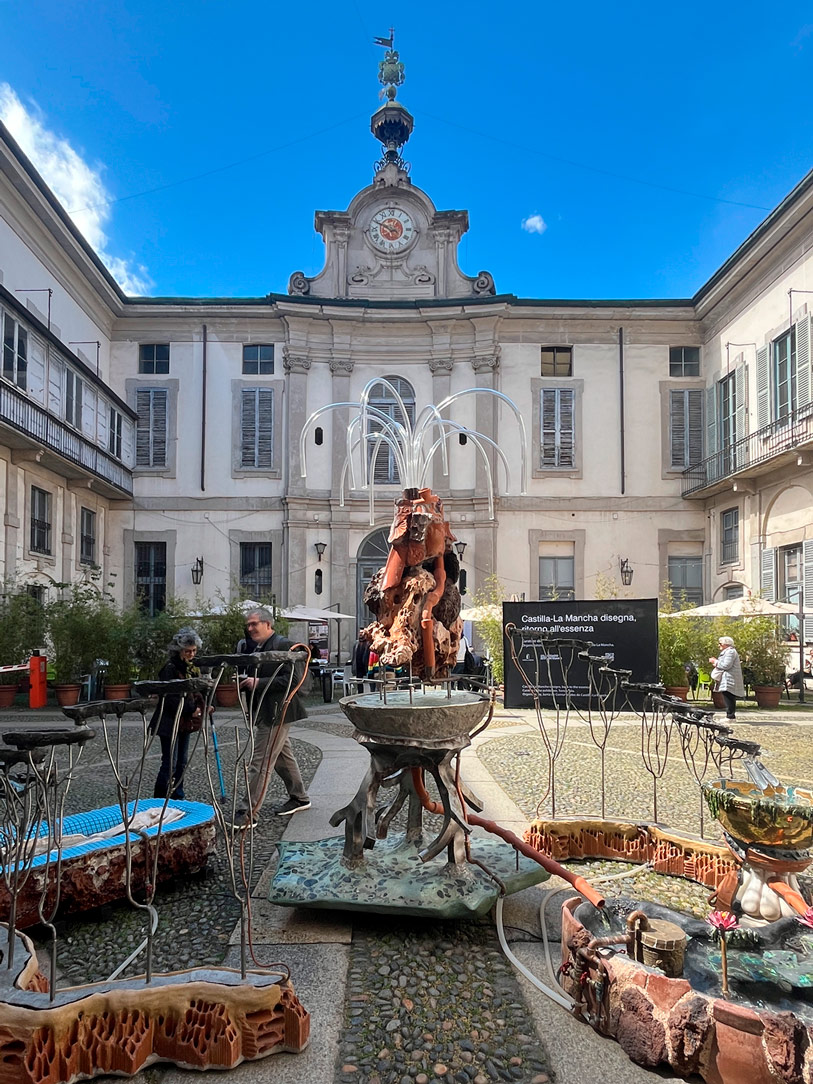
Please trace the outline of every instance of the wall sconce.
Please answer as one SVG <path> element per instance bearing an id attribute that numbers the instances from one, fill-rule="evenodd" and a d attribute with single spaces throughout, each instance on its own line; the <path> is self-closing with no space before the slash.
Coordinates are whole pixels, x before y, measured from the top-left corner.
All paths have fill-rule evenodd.
<path id="1" fill-rule="evenodd" d="M 620 571 L 622 583 L 625 586 L 630 586 L 632 583 L 634 571 L 627 558 L 620 559 Z"/>
<path id="2" fill-rule="evenodd" d="M 191 569 L 191 577 L 194 585 L 200 585 L 202 580 L 204 564 L 203 563 L 203 559 L 200 555 L 196 559 L 194 564 Z"/>
<path id="3" fill-rule="evenodd" d="M 462 562 L 467 543 L 463 541 L 457 541 L 453 544 L 456 551 L 460 561 Z"/>
<path id="4" fill-rule="evenodd" d="M 318 561 L 321 562 L 322 557 L 327 547 L 327 544 L 323 542 L 317 542 L 313 545 L 317 552 L 318 557 Z"/>

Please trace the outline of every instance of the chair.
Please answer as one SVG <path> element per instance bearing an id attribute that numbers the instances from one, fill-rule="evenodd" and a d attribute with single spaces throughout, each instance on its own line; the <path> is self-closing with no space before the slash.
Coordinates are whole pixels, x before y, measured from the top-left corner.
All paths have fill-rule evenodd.
<path id="1" fill-rule="evenodd" d="M 695 691 L 695 699 L 697 699 L 699 693 L 702 689 L 710 696 L 714 684 L 711 677 L 710 673 L 698 668 L 697 675 L 697 685 Z"/>
<path id="2" fill-rule="evenodd" d="M 364 692 L 365 679 L 354 676 L 352 672 L 352 663 L 347 663 L 341 672 L 341 678 L 343 689 L 342 695 L 345 697 Z"/>

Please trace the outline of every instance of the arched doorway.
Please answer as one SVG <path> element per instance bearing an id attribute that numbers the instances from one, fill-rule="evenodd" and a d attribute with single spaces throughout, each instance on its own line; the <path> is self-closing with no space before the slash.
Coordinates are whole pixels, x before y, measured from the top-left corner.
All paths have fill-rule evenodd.
<path id="1" fill-rule="evenodd" d="M 356 598 L 357 628 L 362 628 L 372 620 L 373 616 L 364 604 L 363 598 L 366 588 L 375 572 L 385 564 L 389 549 L 387 540 L 389 528 L 379 528 L 366 538 L 359 548 L 357 555 L 356 578 Z"/>

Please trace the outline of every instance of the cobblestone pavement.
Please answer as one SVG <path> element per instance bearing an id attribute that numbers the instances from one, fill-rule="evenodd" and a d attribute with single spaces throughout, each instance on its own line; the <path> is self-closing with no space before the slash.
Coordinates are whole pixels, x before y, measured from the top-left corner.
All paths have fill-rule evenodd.
<path id="1" fill-rule="evenodd" d="M 348 947 L 312 945 L 316 970 L 320 953 L 346 955 L 346 985 L 329 992 L 343 1006 L 334 1041 L 307 1084 L 488 1084 L 497 1082 L 580 1084 L 588 1078 L 550 1055 L 560 1018 L 580 1037 L 586 1031 L 561 1012 L 553 1029 L 540 1034 L 521 987 L 499 948 L 491 921 L 432 923 L 414 919 L 388 920 L 372 915 L 353 915 Z M 155 965 L 157 970 L 224 961 L 239 913 L 228 892 L 225 862 L 220 847 L 203 875 L 178 881 L 159 891 L 160 920 Z M 529 818 L 551 811 L 546 797 L 547 760 L 533 711 L 498 711 L 477 753 L 502 789 Z M 143 919 L 123 903 L 59 921 L 62 985 L 106 977 L 143 936 Z M 627 715 L 613 724 L 606 748 L 606 815 L 645 820 L 652 818 L 652 781 L 641 764 L 639 722 Z M 765 717 L 742 711 L 737 734 L 764 744 L 766 764 L 785 780 L 802 784 L 813 781 L 813 754 L 809 747 L 813 713 L 784 711 Z M 600 809 L 600 758 L 585 725 L 571 721 L 558 766 L 557 813 L 595 813 Z M 660 821 L 695 833 L 699 828 L 697 786 L 688 773 L 676 741 L 671 745 L 663 779 L 657 783 Z M 116 800 L 105 753 L 97 740 L 86 751 L 70 795 L 70 812 Z M 276 844 L 289 823 L 268 813 L 257 829 L 253 884 L 262 898 L 261 871 L 274 862 Z M 333 706 L 315 703 L 305 727 L 337 739 L 349 738 L 353 730 Z M 249 1084 L 255 1074 L 286 1084 L 299 1078 L 296 1058 L 284 1057 L 233 1071 Z M 298 739 L 296 725 L 292 734 L 306 783 L 312 779 L 322 756 L 314 745 Z M 643 898 L 663 899 L 663 879 L 644 874 L 620 883 Z M 706 890 L 672 885 L 670 899 L 699 914 L 703 908 Z M 628 1063 L 622 1054 L 613 1071 L 613 1081 L 672 1079 L 666 1074 L 649 1074 Z M 192 760 L 188 775 L 187 796 L 206 801 L 209 790 L 201 762 Z M 227 781 L 235 753 L 225 714 L 217 729 Z M 507 933 L 514 942 L 537 941 L 539 930 L 523 922 Z M 125 726 L 122 756 L 135 759 L 138 734 Z M 142 1075 L 144 1081 L 175 1080 L 172 1069 L 155 1067 Z M 589 874 L 617 873 L 626 867 L 607 863 L 590 865 Z M 601 1080 L 607 1043 L 600 1045 L 593 1076 Z M 275 775 L 268 805 L 285 796 Z M 157 749 L 147 766 L 150 782 L 157 768 Z M 286 959 L 285 945 L 277 946 L 275 957 Z M 316 1026 L 312 1043 L 324 1041 Z M 274 939 L 264 939 L 264 953 Z"/>

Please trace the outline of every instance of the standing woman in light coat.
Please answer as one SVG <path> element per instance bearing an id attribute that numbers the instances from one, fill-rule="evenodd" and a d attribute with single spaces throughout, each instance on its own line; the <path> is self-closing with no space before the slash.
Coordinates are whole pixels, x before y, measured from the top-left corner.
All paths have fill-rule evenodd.
<path id="1" fill-rule="evenodd" d="M 711 676 L 717 681 L 717 690 L 721 692 L 726 708 L 726 716 L 728 720 L 736 721 L 736 699 L 746 696 L 740 658 L 734 646 L 734 642 L 731 637 L 721 636 L 718 641 L 721 651 L 718 657 L 711 657 L 709 661 L 713 668 Z"/>

